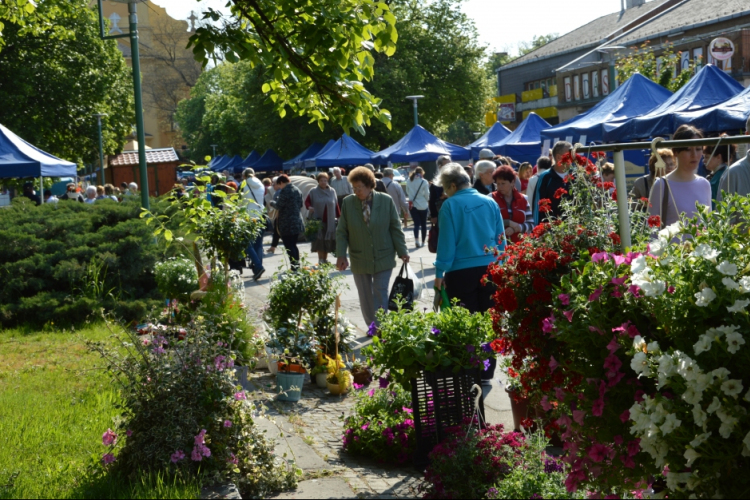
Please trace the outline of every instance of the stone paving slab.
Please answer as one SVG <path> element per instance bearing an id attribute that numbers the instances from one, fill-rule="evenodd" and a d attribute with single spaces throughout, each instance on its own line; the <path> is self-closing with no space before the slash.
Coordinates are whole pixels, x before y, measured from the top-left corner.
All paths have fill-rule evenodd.
<path id="1" fill-rule="evenodd" d="M 301 480 L 296 491 L 282 493 L 268 498 L 276 499 L 346 499 L 355 497 L 355 493 L 345 480 L 338 478 L 324 478 L 302 481 Z"/>

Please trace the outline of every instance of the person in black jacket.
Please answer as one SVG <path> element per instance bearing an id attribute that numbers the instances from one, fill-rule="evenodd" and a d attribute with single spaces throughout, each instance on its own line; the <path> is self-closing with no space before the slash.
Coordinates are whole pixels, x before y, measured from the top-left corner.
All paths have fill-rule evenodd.
<path id="1" fill-rule="evenodd" d="M 385 185 L 382 179 L 382 173 L 379 178 L 375 171 L 374 165 L 368 163 L 363 166 L 368 169 L 376 175 L 376 185 L 374 191 L 379 192 L 385 194 L 389 194 Z"/>
<path id="2" fill-rule="evenodd" d="M 438 213 L 442 204 L 447 197 L 444 193 L 443 188 L 439 183 L 440 173 L 442 167 L 452 162 L 451 156 L 443 155 L 436 160 L 437 172 L 429 188 L 429 212 L 432 225 L 436 227 L 438 220 Z"/>
<path id="3" fill-rule="evenodd" d="M 277 223 L 281 238 L 290 260 L 292 269 L 296 271 L 299 267 L 299 261 L 300 255 L 297 243 L 299 235 L 305 231 L 304 222 L 301 215 L 301 211 L 303 204 L 302 196 L 300 191 L 296 186 L 292 185 L 288 175 L 280 175 L 277 180 L 280 187 L 279 197 L 277 201 L 272 201 L 270 205 L 278 211 Z"/>
<path id="4" fill-rule="evenodd" d="M 561 163 L 561 158 L 567 153 L 572 152 L 572 145 L 568 142 L 564 141 L 560 141 L 555 144 L 552 151 L 554 163 L 552 168 L 540 176 L 536 189 L 536 195 L 533 199 L 537 206 L 531 208 L 538 212 L 538 222 L 549 220 L 552 218 L 560 218 L 562 215 L 561 201 L 566 197 L 554 197 L 558 189 L 562 188 L 569 192 L 570 190 L 570 183 L 565 181 L 570 165 Z M 548 212 L 539 211 L 539 203 L 543 200 L 548 200 L 551 207 Z"/>
<path id="5" fill-rule="evenodd" d="M 473 186 L 479 193 L 490 197 L 496 190 L 496 185 L 493 180 L 493 174 L 496 169 L 496 166 L 494 162 L 487 160 L 480 160 L 475 166 L 475 170 L 476 180 Z"/>

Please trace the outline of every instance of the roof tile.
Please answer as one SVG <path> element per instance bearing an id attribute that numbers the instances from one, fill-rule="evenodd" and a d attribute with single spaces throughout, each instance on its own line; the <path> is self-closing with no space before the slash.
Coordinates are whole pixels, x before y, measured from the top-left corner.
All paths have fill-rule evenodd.
<path id="1" fill-rule="evenodd" d="M 147 164 L 167 163 L 179 161 L 179 158 L 174 148 L 164 148 L 162 149 L 156 149 L 146 150 L 146 160 Z M 122 166 L 139 165 L 138 151 L 126 151 L 112 158 L 109 163 L 112 166 Z"/>

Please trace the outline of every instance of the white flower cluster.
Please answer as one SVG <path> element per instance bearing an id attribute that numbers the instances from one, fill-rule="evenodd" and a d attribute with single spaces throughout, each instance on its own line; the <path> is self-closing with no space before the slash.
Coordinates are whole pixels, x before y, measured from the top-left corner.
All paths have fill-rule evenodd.
<path id="1" fill-rule="evenodd" d="M 631 266 L 631 272 L 633 273 L 631 277 L 631 283 L 639 287 L 647 297 L 653 297 L 662 295 L 666 290 L 666 283 L 661 280 L 657 280 L 650 274 L 654 271 L 647 265 L 646 256 L 642 255 L 632 261 Z"/>

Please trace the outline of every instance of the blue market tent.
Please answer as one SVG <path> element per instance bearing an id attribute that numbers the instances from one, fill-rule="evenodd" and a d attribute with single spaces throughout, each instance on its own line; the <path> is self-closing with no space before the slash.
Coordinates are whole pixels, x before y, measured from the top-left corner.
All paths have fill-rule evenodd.
<path id="1" fill-rule="evenodd" d="M 244 160 L 241 156 L 235 155 L 230 162 L 221 166 L 221 171 L 228 171 L 232 175 L 236 166 L 241 165 Z"/>
<path id="2" fill-rule="evenodd" d="M 319 153 L 314 157 L 305 161 L 305 168 L 325 168 L 334 166 L 347 167 L 361 165 L 371 162 L 374 153 L 357 142 L 345 133 L 341 138 L 332 144 L 328 145 Z"/>
<path id="3" fill-rule="evenodd" d="M 252 164 L 256 162 L 260 159 L 260 156 L 254 149 L 241 163 L 234 166 L 234 175 L 240 174 L 247 168 L 249 168 Z"/>
<path id="4" fill-rule="evenodd" d="M 234 163 L 243 161 L 241 157 L 237 156 L 232 157 L 227 155 L 222 160 L 215 163 L 211 165 L 211 170 L 215 172 L 222 172 L 231 169 Z"/>
<path id="5" fill-rule="evenodd" d="M 436 161 L 441 155 L 449 155 L 452 160 L 468 160 L 472 157 L 469 149 L 446 142 L 436 137 L 421 126 L 417 125 L 395 144 L 373 156 L 374 163 L 385 163 L 389 162 L 396 163 L 419 162 Z"/>
<path id="6" fill-rule="evenodd" d="M 211 160 L 208 165 L 208 167 L 212 169 L 217 166 L 218 166 L 222 163 L 228 161 L 226 160 L 232 158 L 223 155 L 219 155 Z"/>
<path id="7" fill-rule="evenodd" d="M 706 133 L 716 133 L 728 131 L 736 131 L 745 129 L 747 119 L 750 114 L 750 86 L 747 89 L 731 99 L 723 103 L 713 107 L 696 111 L 683 112 L 675 114 L 675 125 L 689 124 L 695 126 Z"/>
<path id="8" fill-rule="evenodd" d="M 28 178 L 51 177 L 77 177 L 77 168 L 76 164 L 60 159 L 45 152 L 28 143 L 0 124 L 0 178 Z"/>
<path id="9" fill-rule="evenodd" d="M 684 86 L 663 103 L 645 115 L 627 120 L 604 124 L 604 142 L 624 142 L 647 138 L 672 136 L 677 127 L 675 123 L 674 115 L 679 112 L 695 111 L 711 107 L 729 100 L 744 90 L 743 86 L 714 65 L 706 65 Z"/>
<path id="10" fill-rule="evenodd" d="M 256 173 L 261 172 L 266 172 L 281 171 L 283 168 L 283 161 L 273 150 L 269 149 L 257 160 L 258 161 L 248 166 L 254 169 Z"/>
<path id="11" fill-rule="evenodd" d="M 317 154 L 307 159 L 302 162 L 301 167 L 307 169 L 311 168 L 315 168 L 314 158 L 321 155 L 325 153 L 335 145 L 338 141 L 331 139 L 325 144 Z"/>
<path id="12" fill-rule="evenodd" d="M 324 145 L 318 142 L 315 142 L 298 155 L 288 161 L 284 162 L 283 167 L 284 171 L 290 170 L 294 168 L 303 168 L 305 160 L 312 158 L 319 154 L 324 147 Z M 331 144 L 334 141 L 330 141 Z"/>
<path id="13" fill-rule="evenodd" d="M 550 124 L 536 114 L 531 112 L 527 118 L 523 121 L 513 133 L 498 143 L 490 145 L 490 149 L 503 156 L 507 156 L 520 163 L 527 162 L 535 165 L 541 154 L 541 148 L 542 144 L 541 135 L 542 130 L 550 128 Z"/>
<path id="14" fill-rule="evenodd" d="M 572 143 L 589 143 L 593 142 L 600 143 L 603 139 L 605 123 L 632 118 L 646 114 L 663 103 L 672 96 L 672 92 L 640 74 L 636 73 L 613 92 L 590 110 L 559 125 L 542 131 L 542 139 L 549 139 L 551 143 L 556 139 L 567 140 L 572 137 Z"/>
<path id="15" fill-rule="evenodd" d="M 513 132 L 499 122 L 496 122 L 486 133 L 474 142 L 466 146 L 471 150 L 472 156 L 475 160 L 478 159 L 479 152 L 483 149 L 487 148 L 491 144 L 498 143 Z"/>

